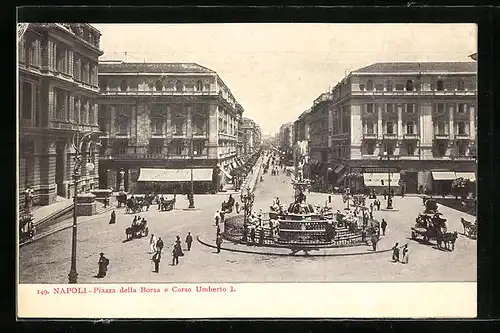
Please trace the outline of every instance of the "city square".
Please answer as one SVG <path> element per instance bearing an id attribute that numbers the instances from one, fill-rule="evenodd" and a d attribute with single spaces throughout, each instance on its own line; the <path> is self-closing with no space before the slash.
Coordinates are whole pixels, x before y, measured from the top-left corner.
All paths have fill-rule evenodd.
<path id="1" fill-rule="evenodd" d="M 477 273 L 476 161 L 477 73 L 472 43 L 463 46 L 446 59 L 407 46 L 412 59 L 384 61 L 387 55 L 365 55 L 345 65 L 346 54 L 338 53 L 338 63 L 331 60 L 329 43 L 316 55 L 323 60 L 311 60 L 311 78 L 294 86 L 310 74 L 272 43 L 259 44 L 268 34 L 277 40 L 286 29 L 262 26 L 249 34 L 259 52 L 244 44 L 232 61 L 211 58 L 210 53 L 164 54 L 150 46 L 148 51 L 135 51 L 154 28 L 145 26 L 135 31 L 133 26 L 49 23 L 23 25 L 18 29 L 19 45 L 19 249 L 19 284 L 171 283 L 346 282 L 475 282 Z M 138 34 L 123 51 L 112 36 L 123 35 L 122 28 Z M 290 91 L 283 92 L 282 76 L 297 75 Z M 309 41 L 306 27 L 292 26 L 302 41 Z M 263 54 L 279 55 L 283 59 L 265 64 Z M 161 28 L 180 32 L 185 27 L 165 25 Z M 302 62 L 312 55 L 297 51 Z M 220 31 L 221 46 L 229 38 Z M 251 84 L 252 66 L 258 73 Z M 244 57 L 249 65 L 241 66 Z"/>

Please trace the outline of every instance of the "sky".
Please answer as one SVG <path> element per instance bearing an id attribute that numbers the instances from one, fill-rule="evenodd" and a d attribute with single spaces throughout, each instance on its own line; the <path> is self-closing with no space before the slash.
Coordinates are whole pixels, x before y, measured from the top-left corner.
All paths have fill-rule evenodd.
<path id="1" fill-rule="evenodd" d="M 104 52 L 101 60 L 124 60 L 132 62 L 194 62 L 216 71 L 245 110 L 243 115 L 256 121 L 261 127 L 263 134 L 277 133 L 283 123 L 296 120 L 301 113 L 312 106 L 314 99 L 331 88 L 351 71 L 377 62 L 404 61 L 472 61 L 468 56 L 477 51 L 477 30 L 474 24 L 306 24 L 302 23 L 272 24 L 92 24 L 101 31 L 101 48 Z"/>

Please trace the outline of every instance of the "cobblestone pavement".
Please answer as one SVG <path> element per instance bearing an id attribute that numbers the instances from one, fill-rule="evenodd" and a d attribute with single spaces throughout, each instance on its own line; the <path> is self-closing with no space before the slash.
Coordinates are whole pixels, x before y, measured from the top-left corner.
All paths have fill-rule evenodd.
<path id="1" fill-rule="evenodd" d="M 460 235 L 453 252 L 437 250 L 433 245 L 425 245 L 409 239 L 410 229 L 417 215 L 423 208 L 421 199 L 417 197 L 394 198 L 395 212 L 378 211 L 373 214 L 376 219 L 386 218 L 388 222 L 387 234 L 394 239 L 399 239 L 400 244 L 408 243 L 410 251 L 409 264 L 391 263 L 391 253 L 342 257 L 280 257 L 238 253 L 223 251 L 217 255 L 214 249 L 204 246 L 196 241 L 196 236 L 204 234 L 204 241 L 215 241 L 214 213 L 226 197 L 218 195 L 195 195 L 196 210 L 187 212 L 188 201 L 179 196 L 176 210 L 168 212 L 159 212 L 153 205 L 148 212 L 140 214 L 148 220 L 150 232 L 161 237 L 165 243 L 164 255 L 158 274 L 152 272 L 153 267 L 148 253 L 149 237 L 125 242 L 125 228 L 130 225 L 133 215 L 125 215 L 123 209 L 117 210 L 117 224 L 109 225 L 109 214 L 81 224 L 78 228 L 77 270 L 79 283 L 160 282 L 170 283 L 197 282 L 363 282 L 476 281 L 477 250 L 475 241 Z M 71 245 L 71 229 L 66 229 L 20 248 L 20 283 L 66 283 L 70 267 Z M 281 174 L 277 176 L 263 175 L 264 181 L 256 187 L 255 209 L 267 211 L 273 197 L 279 196 L 281 201 L 287 203 L 294 198 L 289 178 Z M 193 248 L 182 257 L 178 266 L 171 266 L 171 249 L 177 234 L 183 241 L 189 230 L 194 238 Z M 441 205 L 440 210 L 448 219 L 448 230 L 463 232 L 459 217 L 473 218 L 465 214 Z M 98 253 L 103 251 L 110 260 L 108 275 L 102 279 L 92 278 L 97 272 Z M 307 196 L 311 203 L 324 203 L 328 195 L 312 193 Z M 333 196 L 333 206 L 343 207 L 341 196 Z"/>

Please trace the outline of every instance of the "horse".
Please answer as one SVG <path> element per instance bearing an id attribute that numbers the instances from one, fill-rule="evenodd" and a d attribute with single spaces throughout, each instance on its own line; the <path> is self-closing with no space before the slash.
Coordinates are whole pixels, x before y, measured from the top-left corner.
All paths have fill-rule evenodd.
<path id="1" fill-rule="evenodd" d="M 442 248 L 441 244 L 444 243 L 444 248 L 447 250 L 453 251 L 454 249 L 454 245 L 458 237 L 458 233 L 456 231 L 452 233 L 451 232 L 447 233 L 438 232 L 436 236 L 436 238 L 437 244 L 440 249 Z"/>

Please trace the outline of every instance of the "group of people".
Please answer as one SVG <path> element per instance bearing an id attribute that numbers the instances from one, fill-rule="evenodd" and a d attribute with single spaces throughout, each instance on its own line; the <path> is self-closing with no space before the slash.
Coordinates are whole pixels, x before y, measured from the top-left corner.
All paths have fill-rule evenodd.
<path id="1" fill-rule="evenodd" d="M 400 253 L 399 243 L 396 242 L 393 248 L 392 247 L 393 252 L 392 257 L 393 262 L 400 262 L 407 265 L 409 257 L 409 253 L 408 244 L 405 244 L 402 248 Z"/>
<path id="2" fill-rule="evenodd" d="M 159 273 L 159 268 L 162 257 L 162 252 L 164 244 L 160 236 L 157 240 L 153 233 L 150 239 L 150 254 L 153 253 L 151 260 L 154 264 L 154 273 Z M 179 265 L 179 257 L 185 256 L 182 249 L 180 236 L 178 234 L 172 250 L 172 266 Z M 192 246 L 193 238 L 189 231 L 185 239 L 187 247 L 187 251 L 190 251 Z"/>

